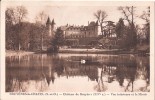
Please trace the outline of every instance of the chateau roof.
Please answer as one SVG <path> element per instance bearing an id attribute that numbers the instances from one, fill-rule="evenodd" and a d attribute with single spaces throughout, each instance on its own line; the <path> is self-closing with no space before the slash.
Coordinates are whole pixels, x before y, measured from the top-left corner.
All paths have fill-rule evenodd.
<path id="1" fill-rule="evenodd" d="M 54 19 L 53 19 L 51 24 L 54 25 L 55 24 Z"/>
<path id="2" fill-rule="evenodd" d="M 61 28 L 60 26 L 61 30 L 65 31 L 65 29 L 66 31 L 68 27 L 66 26 L 61 26 Z"/>
<path id="3" fill-rule="evenodd" d="M 53 18 L 52 23 L 49 17 L 48 18 L 46 24 L 51 24 L 52 25 L 56 24 Z"/>
<path id="4" fill-rule="evenodd" d="M 62 29 L 60 30 L 64 30 L 63 31 L 72 29 L 75 30 L 73 29 L 78 30 L 89 30 L 89 28 L 93 27 L 98 25 L 98 21 L 94 22 L 96 21 L 91 21 L 89 25 L 88 26 L 80 25 L 82 26 L 77 25 L 79 26 L 73 25 L 68 25 L 68 24 L 64 26 L 59 27 Z M 52 20 L 52 22 L 53 22 L 53 21 Z"/>
<path id="5" fill-rule="evenodd" d="M 91 22 L 90 23 L 88 26 L 95 26 L 97 24 L 93 21 Z"/>

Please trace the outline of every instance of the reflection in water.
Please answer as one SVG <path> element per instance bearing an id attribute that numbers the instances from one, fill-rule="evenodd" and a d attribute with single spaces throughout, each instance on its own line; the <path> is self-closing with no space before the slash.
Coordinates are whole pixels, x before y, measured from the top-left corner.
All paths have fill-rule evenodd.
<path id="1" fill-rule="evenodd" d="M 36 54 L 31 55 L 23 56 L 16 56 L 6 57 L 6 92 L 29 92 L 27 91 L 34 92 L 71 92 L 96 92 L 94 91 L 101 92 L 116 92 L 114 91 L 122 92 L 145 91 L 150 91 L 149 86 L 150 88 L 150 73 L 149 56 L 141 57 L 134 55 L 93 55 L 89 54 L 85 55 L 69 55 L 65 56 L 62 54 L 56 55 Z M 86 62 L 81 64 L 81 60 Z"/>

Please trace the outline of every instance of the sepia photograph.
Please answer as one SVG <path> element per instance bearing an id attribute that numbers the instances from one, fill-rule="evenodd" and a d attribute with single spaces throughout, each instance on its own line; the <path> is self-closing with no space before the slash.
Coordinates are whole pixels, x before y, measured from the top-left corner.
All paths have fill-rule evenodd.
<path id="1" fill-rule="evenodd" d="M 153 67 L 150 62 L 150 56 L 155 56 L 150 53 L 152 48 L 150 44 L 152 34 L 151 31 L 151 2 L 131 2 L 133 3 L 123 2 L 87 1 L 39 1 L 9 1 L 4 3 L 5 8 L 4 11 L 4 35 L 2 34 L 5 41 L 4 47 L 5 51 L 4 57 L 5 63 L 4 69 L 5 73 L 4 78 L 5 80 L 4 85 L 5 93 L 15 93 L 20 92 L 29 93 L 27 92 L 55 93 L 59 92 L 64 93 L 70 93 L 79 92 L 86 93 L 90 92 L 105 93 L 113 92 L 115 93 L 119 92 L 124 93 L 151 93 L 151 68 Z"/>
<path id="2" fill-rule="evenodd" d="M 133 91 L 150 92 L 150 66 L 149 62 L 150 46 L 150 6 L 52 6 L 48 5 L 37 8 L 32 6 L 22 5 L 14 5 L 10 4 L 6 9 L 5 14 L 5 32 L 6 63 L 6 88 L 5 86 L 6 92 L 49 92 L 91 92 L 107 92 L 105 91 L 114 92 L 114 91 L 121 92 L 131 92 Z"/>

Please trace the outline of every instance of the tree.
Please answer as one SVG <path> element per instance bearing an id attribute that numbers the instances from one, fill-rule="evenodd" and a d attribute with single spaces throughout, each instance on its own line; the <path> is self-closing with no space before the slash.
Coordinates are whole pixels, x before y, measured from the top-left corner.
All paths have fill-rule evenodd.
<path id="1" fill-rule="evenodd" d="M 39 50 L 40 50 L 40 39 L 41 35 L 40 32 L 41 30 L 39 26 L 35 24 L 31 24 L 31 28 L 30 33 L 31 33 L 29 39 L 30 37 L 30 50 L 34 51 Z"/>
<path id="2" fill-rule="evenodd" d="M 126 19 L 129 25 L 129 29 L 127 31 L 128 38 L 130 38 L 129 42 L 128 40 L 129 44 L 128 46 L 131 47 L 135 47 L 137 44 L 137 35 L 134 22 L 134 18 L 135 12 L 134 14 L 135 10 L 135 7 L 131 6 L 132 7 L 127 6 L 125 7 L 119 7 L 118 10 L 119 10 L 123 13 L 125 21 Z"/>
<path id="3" fill-rule="evenodd" d="M 17 6 L 15 10 L 15 12 L 16 18 L 14 18 L 18 21 L 16 22 L 19 23 L 23 22 L 26 17 L 28 13 L 27 9 L 23 6 Z"/>
<path id="4" fill-rule="evenodd" d="M 147 11 L 143 11 L 142 15 L 140 15 L 140 18 L 146 21 L 146 23 L 150 23 L 150 7 L 147 7 Z"/>
<path id="5" fill-rule="evenodd" d="M 146 38 L 146 43 L 150 43 L 150 7 L 147 7 L 147 11 L 143 11 L 142 15 L 139 17 L 144 20 L 145 20 L 146 24 L 144 26 L 145 33 L 144 31 Z"/>
<path id="6" fill-rule="evenodd" d="M 41 34 L 41 38 L 40 36 L 41 40 L 41 50 L 43 50 L 44 44 L 47 44 L 43 42 L 47 42 L 46 39 L 47 41 L 46 30 L 45 24 L 47 19 L 47 14 L 43 11 L 41 11 L 41 13 L 40 11 L 36 17 L 36 24 L 41 28 L 40 32 Z"/>
<path id="7" fill-rule="evenodd" d="M 26 16 L 28 13 L 27 9 L 23 6 L 17 6 L 15 10 L 15 15 L 16 15 L 15 19 L 18 25 L 18 29 L 19 27 L 18 32 L 18 50 L 22 49 L 21 48 L 21 44 L 22 38 L 21 40 L 22 34 L 21 36 L 22 28 L 22 23 L 26 17 Z"/>
<path id="8" fill-rule="evenodd" d="M 103 28 L 103 24 L 106 17 L 108 16 L 105 11 L 99 10 L 95 13 L 94 14 L 95 18 L 96 17 L 99 24 L 101 28 L 101 32 L 103 36 L 103 30 L 104 32 Z"/>
<path id="9" fill-rule="evenodd" d="M 15 24 L 15 17 L 14 8 L 10 7 L 11 8 L 7 8 L 5 12 L 5 15 L 6 25 L 9 25 L 7 24 L 11 25 Z"/>
<path id="10" fill-rule="evenodd" d="M 23 40 L 22 39 L 22 33 L 21 35 L 22 31 L 22 27 L 23 29 L 22 22 L 24 22 L 25 19 L 27 14 L 28 14 L 28 13 L 27 9 L 23 6 L 17 6 L 14 11 L 15 15 L 15 21 L 17 25 L 18 29 L 17 32 L 18 30 L 17 34 L 18 32 L 17 38 L 18 36 L 18 50 L 21 50 L 22 46 L 21 44 Z"/>
<path id="11" fill-rule="evenodd" d="M 106 30 L 106 33 L 103 34 L 107 37 L 108 37 L 112 36 L 115 32 L 114 33 L 115 27 L 114 22 L 112 21 L 107 21 L 106 20 L 107 24 L 105 27 L 106 29 L 104 31 Z"/>
<path id="12" fill-rule="evenodd" d="M 63 30 L 62 32 L 61 28 L 58 28 L 56 31 L 55 35 L 51 42 L 51 46 L 48 50 L 48 52 L 58 52 L 59 48 L 59 47 L 64 45 L 64 39 Z"/>
<path id="13" fill-rule="evenodd" d="M 124 34 L 125 30 L 124 32 L 125 27 L 124 22 L 122 18 L 121 17 L 116 25 L 116 29 L 114 30 L 116 30 L 116 34 L 118 38 L 122 38 Z"/>
<path id="14" fill-rule="evenodd" d="M 11 39 L 12 35 L 12 29 L 11 31 L 13 24 L 13 23 L 14 9 L 12 8 L 7 8 L 5 12 L 5 25 L 6 29 L 5 27 L 6 31 L 5 30 L 6 34 L 6 49 L 13 49 L 13 45 L 14 45 L 13 41 L 14 41 L 12 37 Z"/>
<path id="15" fill-rule="evenodd" d="M 23 6 L 17 6 L 16 8 L 12 8 L 12 7 L 6 9 L 5 13 L 6 17 L 5 21 L 6 19 L 6 45 L 8 45 L 5 47 L 8 47 L 9 44 L 10 45 L 9 48 L 10 49 L 12 48 L 11 45 L 13 46 L 18 44 L 18 50 L 22 49 L 21 48 L 21 41 L 24 41 L 20 38 L 22 37 L 21 33 L 22 29 L 22 23 L 26 17 L 27 13 L 28 13 L 26 8 Z M 15 49 L 14 47 L 13 49 Z"/>
<path id="16" fill-rule="evenodd" d="M 36 19 L 36 23 L 40 25 L 45 25 L 46 23 L 47 17 L 48 17 L 46 13 L 43 11 L 42 11 L 38 13 L 35 19 Z"/>

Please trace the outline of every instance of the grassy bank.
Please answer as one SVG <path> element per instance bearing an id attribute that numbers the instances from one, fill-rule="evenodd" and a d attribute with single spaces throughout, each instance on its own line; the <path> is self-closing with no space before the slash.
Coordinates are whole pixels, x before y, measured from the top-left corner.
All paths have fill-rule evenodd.
<path id="1" fill-rule="evenodd" d="M 90 50 L 83 49 L 79 50 L 75 49 L 62 49 L 64 50 L 59 50 L 59 53 L 66 53 L 79 54 L 88 54 L 86 53 L 91 54 L 130 54 L 133 53 L 131 54 L 135 53 L 133 54 L 137 53 L 132 51 L 128 51 L 113 49 L 110 50 L 106 49 L 88 49 Z"/>
<path id="2" fill-rule="evenodd" d="M 10 50 L 6 50 L 6 57 L 11 56 L 18 56 L 18 55 L 22 56 L 32 54 L 35 52 L 25 51 L 16 51 Z"/>
<path id="3" fill-rule="evenodd" d="M 149 49 L 150 49 L 149 45 L 139 45 L 134 49 L 125 49 L 127 50 L 119 49 L 86 49 L 72 48 L 62 49 L 64 48 L 59 49 L 58 53 L 75 54 L 138 54 L 142 55 L 149 54 Z M 38 54 L 45 54 L 49 52 L 45 51 L 39 51 L 35 52 L 27 51 L 20 51 L 6 50 L 6 56 L 11 56 L 22 55 L 20 56 L 25 55 L 27 55 L 35 53 Z"/>

